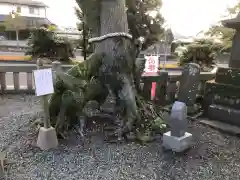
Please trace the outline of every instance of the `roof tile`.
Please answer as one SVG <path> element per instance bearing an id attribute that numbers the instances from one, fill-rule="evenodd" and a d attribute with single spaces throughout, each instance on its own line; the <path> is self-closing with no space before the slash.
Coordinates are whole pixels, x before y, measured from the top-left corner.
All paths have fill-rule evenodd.
<path id="1" fill-rule="evenodd" d="M 7 3 L 14 4 L 27 5 L 38 6 L 43 7 L 47 7 L 47 5 L 43 3 L 38 1 L 28 0 L 0 0 L 0 3 Z"/>

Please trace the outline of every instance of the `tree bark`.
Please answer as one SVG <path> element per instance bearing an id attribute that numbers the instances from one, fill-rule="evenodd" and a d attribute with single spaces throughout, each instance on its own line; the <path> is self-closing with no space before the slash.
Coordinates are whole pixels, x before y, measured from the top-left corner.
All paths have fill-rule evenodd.
<path id="1" fill-rule="evenodd" d="M 133 84 L 133 74 L 132 74 L 135 62 L 135 58 L 132 53 L 132 44 L 131 40 L 125 37 L 115 37 L 111 38 L 108 38 L 100 42 L 95 44 L 95 53 L 104 53 L 106 58 L 103 58 L 102 65 L 99 72 L 101 81 L 109 90 L 109 92 L 113 92 L 116 97 L 116 103 L 118 111 L 118 117 L 126 117 L 126 119 L 122 120 L 121 129 L 119 136 L 131 130 L 133 123 L 137 117 L 137 108 L 135 98 L 135 90 Z M 100 29 L 100 35 L 102 36 L 111 33 L 122 32 L 129 33 L 128 27 L 127 16 L 125 8 L 125 1 L 121 0 L 102 0 L 101 6 L 100 21 L 101 24 Z"/>
<path id="2" fill-rule="evenodd" d="M 128 33 L 128 29 L 127 16 L 125 10 L 125 5 L 124 1 L 120 0 L 111 0 L 113 1 L 107 0 L 102 0 L 101 6 L 100 21 L 100 36 L 110 33 L 120 32 L 124 32 Z M 102 52 L 114 55 L 117 47 L 118 46 L 116 42 L 114 42 L 114 38 L 110 38 L 112 39 L 107 39 L 96 45 L 96 47 L 95 51 L 98 52 Z M 127 49 L 126 45 L 121 47 L 126 51 Z M 128 41 L 130 40 L 125 40 Z"/>

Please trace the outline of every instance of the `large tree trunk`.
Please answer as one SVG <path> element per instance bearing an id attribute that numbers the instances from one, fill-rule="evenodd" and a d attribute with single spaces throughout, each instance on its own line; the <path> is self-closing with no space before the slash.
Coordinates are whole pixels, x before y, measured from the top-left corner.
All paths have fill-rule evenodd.
<path id="1" fill-rule="evenodd" d="M 100 19 L 101 27 L 95 32 L 100 32 L 100 37 L 108 34 L 122 32 L 116 35 L 118 36 L 103 38 L 95 38 L 91 40 L 95 46 L 95 52 L 88 59 L 88 60 L 68 70 L 67 74 L 62 73 L 58 73 L 58 78 L 55 82 L 56 93 L 54 93 L 50 101 L 50 115 L 52 124 L 56 124 L 56 129 L 58 133 L 63 129 L 67 129 L 68 125 L 73 123 L 72 120 L 74 116 L 80 117 L 84 106 L 85 106 L 88 101 L 95 100 L 101 105 L 106 99 L 107 95 L 111 92 L 116 98 L 116 104 L 117 116 L 116 120 L 120 120 L 120 123 L 115 134 L 119 138 L 131 131 L 135 132 L 138 140 L 147 141 L 144 133 L 151 129 L 151 123 L 154 118 L 158 117 L 158 113 L 148 106 L 140 97 L 136 92 L 134 81 L 141 70 L 135 67 L 135 60 L 136 58 L 135 49 L 129 36 L 121 33 L 128 33 L 128 26 L 127 17 L 125 9 L 125 0 L 101 0 L 101 8 Z M 61 118 L 57 118 L 58 114 L 62 114 Z M 61 109 L 65 110 L 61 113 Z M 134 125 L 135 129 L 131 127 Z"/>
<path id="2" fill-rule="evenodd" d="M 125 2 L 122 0 L 111 0 L 113 1 L 106 0 L 102 0 L 101 6 L 100 23 L 100 36 L 105 35 L 109 33 L 121 32 L 125 32 L 128 33 L 128 27 L 127 16 L 125 10 Z M 116 48 L 119 53 L 119 48 L 118 44 L 114 41 L 114 38 L 110 38 L 105 40 L 98 44 L 95 50 L 97 52 L 104 52 L 110 55 L 111 53 L 114 57 L 116 52 L 115 53 Z M 120 47 L 125 51 L 127 51 L 127 44 Z M 130 40 L 126 40 L 124 41 L 128 41 Z"/>
<path id="3" fill-rule="evenodd" d="M 133 84 L 133 74 L 132 74 L 134 66 L 135 58 L 132 53 L 132 48 L 131 39 L 124 37 L 112 37 L 96 43 L 95 53 L 104 53 L 105 57 L 103 60 L 103 64 L 100 69 L 100 78 L 102 82 L 116 97 L 116 103 L 119 117 L 126 117 L 125 121 L 121 120 L 122 124 L 118 135 L 122 136 L 122 133 L 125 133 L 131 130 L 133 123 L 137 117 L 137 108 L 135 98 L 135 90 Z M 101 25 L 100 30 L 100 35 L 102 36 L 110 33 L 123 32 L 128 33 L 128 26 L 127 17 L 125 9 L 125 1 L 121 0 L 102 0 L 101 7 L 100 21 Z"/>

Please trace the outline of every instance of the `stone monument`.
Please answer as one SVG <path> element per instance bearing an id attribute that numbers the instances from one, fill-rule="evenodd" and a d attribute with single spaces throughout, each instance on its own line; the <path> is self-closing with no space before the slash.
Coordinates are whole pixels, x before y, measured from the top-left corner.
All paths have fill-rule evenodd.
<path id="1" fill-rule="evenodd" d="M 198 64 L 194 63 L 189 63 L 184 66 L 184 67 L 181 79 L 180 80 L 180 86 L 179 90 L 178 101 L 184 102 L 187 105 L 188 109 L 188 114 L 196 113 L 194 112 L 198 110 L 194 107 L 197 96 L 198 88 L 198 87 L 200 83 L 200 67 Z"/>
<path id="2" fill-rule="evenodd" d="M 226 27 L 232 28 L 236 30 L 236 32 L 233 38 L 232 45 L 231 54 L 229 62 L 229 68 L 219 68 L 216 74 L 215 80 L 207 81 L 205 87 L 204 104 L 204 108 L 205 112 L 209 119 L 222 121 L 231 124 L 235 125 L 240 126 L 240 118 L 239 120 L 240 114 L 240 12 L 236 18 L 223 21 L 223 25 Z"/>
<path id="3" fill-rule="evenodd" d="M 171 131 L 164 133 L 163 138 L 163 147 L 167 149 L 169 149 L 175 152 L 181 152 L 187 149 L 191 146 L 192 142 L 192 134 L 186 132 L 188 126 L 187 117 L 187 107 L 185 103 L 178 101 L 176 101 L 173 106 L 171 112 L 170 118 L 169 120 L 169 124 L 171 128 Z"/>

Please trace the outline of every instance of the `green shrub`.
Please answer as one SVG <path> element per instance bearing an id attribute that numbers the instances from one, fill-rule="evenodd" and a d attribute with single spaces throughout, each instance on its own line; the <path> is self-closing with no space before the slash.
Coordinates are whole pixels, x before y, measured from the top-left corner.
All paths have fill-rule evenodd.
<path id="1" fill-rule="evenodd" d="M 70 42 L 66 38 L 62 38 L 56 35 L 55 32 L 48 29 L 44 27 L 42 27 L 38 29 L 34 29 L 31 33 L 31 35 L 28 40 L 28 45 L 29 47 L 27 52 L 26 53 L 27 55 L 31 55 L 33 59 L 40 57 L 44 57 L 48 58 L 53 61 L 58 60 L 64 62 L 69 62 L 70 58 L 74 58 L 73 48 Z"/>
<path id="2" fill-rule="evenodd" d="M 182 54 L 180 58 L 180 65 L 182 65 L 186 63 L 189 63 L 194 62 L 202 66 L 210 66 L 214 64 L 215 64 L 214 61 L 218 53 L 222 48 L 221 44 L 218 44 L 208 40 L 198 40 L 188 45 L 187 48 Z"/>

